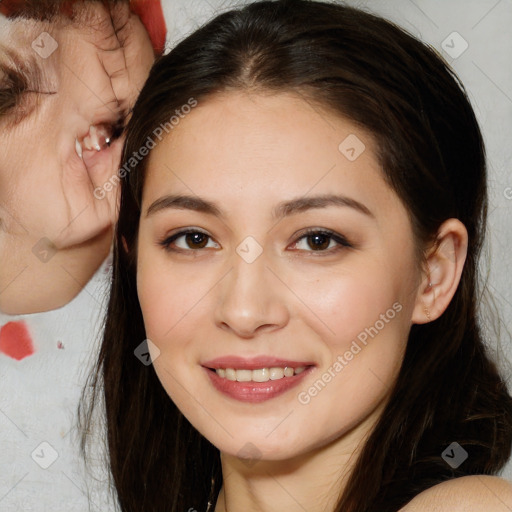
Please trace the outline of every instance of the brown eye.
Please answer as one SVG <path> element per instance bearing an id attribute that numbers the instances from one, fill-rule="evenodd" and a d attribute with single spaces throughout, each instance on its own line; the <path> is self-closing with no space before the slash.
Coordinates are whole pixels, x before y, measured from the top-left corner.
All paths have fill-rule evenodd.
<path id="1" fill-rule="evenodd" d="M 161 241 L 160 244 L 167 251 L 174 251 L 187 252 L 197 251 L 203 249 L 220 249 L 220 245 L 212 239 L 212 237 L 200 231 L 192 230 L 179 232 Z"/>
<path id="2" fill-rule="evenodd" d="M 323 234 L 315 234 L 307 236 L 307 240 L 308 246 L 313 250 L 326 250 L 329 246 L 331 241 L 331 237 L 327 235 Z"/>
<path id="3" fill-rule="evenodd" d="M 209 236 L 199 232 L 194 233 L 190 233 L 185 236 L 185 240 L 188 246 L 192 249 L 199 249 L 203 248 L 207 245 Z"/>
<path id="4" fill-rule="evenodd" d="M 342 235 L 333 231 L 321 229 L 309 229 L 298 237 L 292 247 L 292 249 L 310 253 L 315 252 L 329 254 L 333 253 L 344 248 L 353 248 L 352 244 Z"/>

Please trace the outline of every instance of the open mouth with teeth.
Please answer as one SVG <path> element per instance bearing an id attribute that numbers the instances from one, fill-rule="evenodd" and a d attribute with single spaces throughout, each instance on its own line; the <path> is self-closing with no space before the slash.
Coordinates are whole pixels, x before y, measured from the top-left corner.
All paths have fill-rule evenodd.
<path id="1" fill-rule="evenodd" d="M 263 402 L 281 395 L 297 386 L 315 369 L 315 365 L 302 363 L 294 365 L 289 364 L 282 366 L 273 365 L 258 367 L 254 364 L 240 364 L 248 367 L 236 368 L 234 364 L 231 368 L 228 364 L 203 365 L 211 383 L 216 390 L 228 397 L 242 402 L 253 403 Z"/>
<path id="2" fill-rule="evenodd" d="M 99 152 L 109 147 L 112 143 L 112 142 L 120 137 L 123 131 L 123 126 L 121 122 L 114 124 L 108 124 L 104 123 L 90 126 L 88 133 L 83 137 L 75 139 L 75 149 L 79 158 L 82 159 L 85 151 Z"/>
<path id="3" fill-rule="evenodd" d="M 307 368 L 304 366 L 294 368 L 292 367 L 275 367 L 256 369 L 252 370 L 248 369 L 220 368 L 211 370 L 216 372 L 219 377 L 232 381 L 243 382 L 267 382 L 270 380 L 278 380 L 300 374 Z"/>

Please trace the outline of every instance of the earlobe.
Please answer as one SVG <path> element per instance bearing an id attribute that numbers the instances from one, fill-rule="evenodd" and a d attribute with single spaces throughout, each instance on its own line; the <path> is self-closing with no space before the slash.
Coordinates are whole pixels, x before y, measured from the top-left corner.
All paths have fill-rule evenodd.
<path id="1" fill-rule="evenodd" d="M 457 219 L 453 218 L 445 221 L 439 228 L 436 242 L 430 250 L 426 262 L 427 266 L 417 292 L 417 297 L 411 320 L 413 324 L 422 324 L 435 320 L 441 316 L 453 298 L 459 284 L 467 253 L 468 234 L 464 224 Z"/>

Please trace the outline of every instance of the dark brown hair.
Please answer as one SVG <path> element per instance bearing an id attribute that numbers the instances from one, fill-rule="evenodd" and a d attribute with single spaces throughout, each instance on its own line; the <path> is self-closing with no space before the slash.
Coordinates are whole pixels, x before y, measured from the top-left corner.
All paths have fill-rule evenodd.
<path id="1" fill-rule="evenodd" d="M 412 326 L 403 363 L 388 404 L 365 445 L 335 510 L 344 512 L 397 511 L 421 491 L 446 480 L 473 474 L 498 474 L 510 456 L 512 440 L 512 399 L 494 363 L 487 354 L 477 315 L 480 296 L 477 264 L 483 241 L 487 209 L 485 152 L 479 127 L 461 82 L 435 51 L 392 24 L 374 15 L 343 5 L 302 0 L 261 1 L 220 15 L 185 39 L 166 56 L 157 61 L 135 107 L 128 129 L 123 158 L 127 159 L 143 145 L 156 127 L 170 119 L 174 112 L 192 97 L 201 102 L 216 92 L 245 89 L 274 93 L 294 91 L 306 99 L 367 129 L 376 138 L 383 174 L 409 211 L 421 265 L 426 246 L 434 242 L 438 228 L 447 218 L 458 218 L 465 224 L 469 237 L 468 254 L 457 291 L 443 315 L 430 323 Z M 151 366 L 145 367 L 134 355 L 135 348 L 146 338 L 136 290 L 136 244 L 142 193 L 148 158 L 143 159 L 122 181 L 122 195 L 114 251 L 113 279 L 101 350 L 91 385 L 84 394 L 83 424 L 90 422 L 95 400 L 105 399 L 109 464 L 122 511 L 205 510 L 209 501 L 214 502 L 222 484 L 219 452 L 190 425 L 167 395 Z M 469 458 L 455 470 L 443 460 L 441 453 L 455 440 L 469 453 Z"/>

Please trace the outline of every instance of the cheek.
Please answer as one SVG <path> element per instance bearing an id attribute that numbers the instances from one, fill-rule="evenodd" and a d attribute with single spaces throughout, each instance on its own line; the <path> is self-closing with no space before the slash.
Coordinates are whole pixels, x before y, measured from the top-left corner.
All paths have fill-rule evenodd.
<path id="1" fill-rule="evenodd" d="M 182 408 L 193 389 L 189 389 L 190 379 L 186 378 L 190 368 L 186 361 L 192 356 L 187 348 L 190 342 L 190 335 L 194 332 L 193 325 L 189 324 L 193 312 L 198 305 L 198 291 L 190 277 L 186 278 L 179 273 L 158 261 L 160 257 L 150 256 L 143 250 L 138 254 L 137 277 L 137 287 L 139 301 L 144 320 L 146 336 L 157 348 L 156 356 L 152 353 L 153 365 L 156 373 L 164 388 L 171 398 Z M 187 390 L 182 384 L 187 382 Z"/>
<path id="2" fill-rule="evenodd" d="M 192 327 L 189 323 L 199 314 L 205 306 L 208 291 L 211 287 L 198 272 L 188 272 L 169 263 L 166 259 L 165 250 L 158 248 L 142 249 L 138 255 L 137 278 L 137 287 L 139 300 L 144 319 L 147 336 L 158 345 L 165 346 L 170 339 L 181 340 L 187 331 L 184 327 L 188 326 L 188 333 L 194 332 Z M 155 242 L 142 241 L 139 247 L 147 247 Z"/>
<path id="3" fill-rule="evenodd" d="M 15 158 L 15 153 L 12 149 L 4 152 L 0 164 L 0 205 L 7 207 L 12 206 L 13 192 L 13 188 L 16 188 L 16 184 L 21 173 L 20 161 Z M 0 137 L 0 146 L 3 148 L 8 148 L 6 137 L 2 134 Z M 14 146 L 12 139 L 10 142 L 10 147 L 19 151 L 19 147 Z"/>
<path id="4" fill-rule="evenodd" d="M 331 273 L 324 275 L 318 275 L 314 280 L 294 279 L 294 286 L 297 296 L 304 297 L 304 304 L 309 312 L 308 316 L 314 324 L 313 329 L 320 329 L 323 338 L 328 340 L 333 349 L 341 350 L 367 328 L 373 326 L 390 309 L 389 316 L 395 316 L 392 307 L 400 296 L 393 280 L 389 276 L 379 279 L 379 271 L 369 264 L 361 271 L 352 269 L 343 273 Z"/>
<path id="5" fill-rule="evenodd" d="M 0 164 L 0 203 L 6 207 L 12 215 L 19 217 L 21 222 L 25 222 L 32 217 L 39 218 L 45 213 L 45 209 L 39 206 L 47 204 L 48 190 L 48 182 L 53 183 L 54 165 L 55 157 L 50 150 L 44 151 L 41 147 L 37 147 L 32 151 L 27 152 L 25 148 L 30 147 L 34 137 L 38 137 L 39 130 L 35 120 L 28 120 L 21 130 L 12 130 L 8 137 L 0 136 L 0 147 L 8 149 L 2 154 L 2 160 Z M 53 147 L 53 142 L 45 138 L 45 147 L 47 141 Z M 26 228 L 31 231 L 32 227 L 28 221 Z"/>
<path id="6" fill-rule="evenodd" d="M 388 389 L 399 370 L 406 344 L 409 325 L 407 315 L 407 304 L 403 303 L 403 276 L 399 277 L 396 269 L 382 266 L 367 260 L 362 266 L 343 273 L 324 275 L 308 281 L 295 281 L 297 295 L 308 298 L 305 302 L 308 308 L 301 318 L 322 338 L 325 354 L 322 358 L 322 368 L 318 371 L 312 387 L 302 388 L 303 395 L 299 396 L 299 402 L 304 404 L 309 401 L 316 401 L 315 407 L 332 408 L 332 404 L 340 404 L 339 414 L 347 421 L 358 417 L 379 400 Z M 405 263 L 397 261 L 398 267 L 406 270 Z"/>
<path id="7" fill-rule="evenodd" d="M 204 390 L 200 386 L 199 372 L 203 370 L 197 365 L 194 338 L 201 336 L 197 316 L 202 314 L 206 302 L 205 295 L 209 289 L 191 274 L 177 271 L 168 265 L 155 263 L 158 258 L 148 259 L 142 253 L 139 257 L 137 277 L 138 296 L 144 320 L 146 335 L 157 348 L 156 356 L 152 353 L 153 367 L 162 386 L 172 400 L 186 417 L 194 419 L 197 415 L 197 401 L 191 398 L 203 396 Z"/>
<path id="8" fill-rule="evenodd" d="M 319 316 L 325 317 L 325 324 L 329 326 L 330 332 L 325 334 L 323 338 L 327 346 L 330 360 L 329 366 L 337 362 L 335 373 L 343 376 L 339 379 L 343 384 L 343 391 L 348 397 L 361 395 L 372 388 L 380 377 L 385 382 L 389 381 L 400 365 L 405 346 L 403 306 L 392 292 L 384 286 L 376 286 L 365 282 L 348 280 L 336 290 L 319 295 L 318 299 L 326 302 L 324 309 L 318 308 Z"/>

